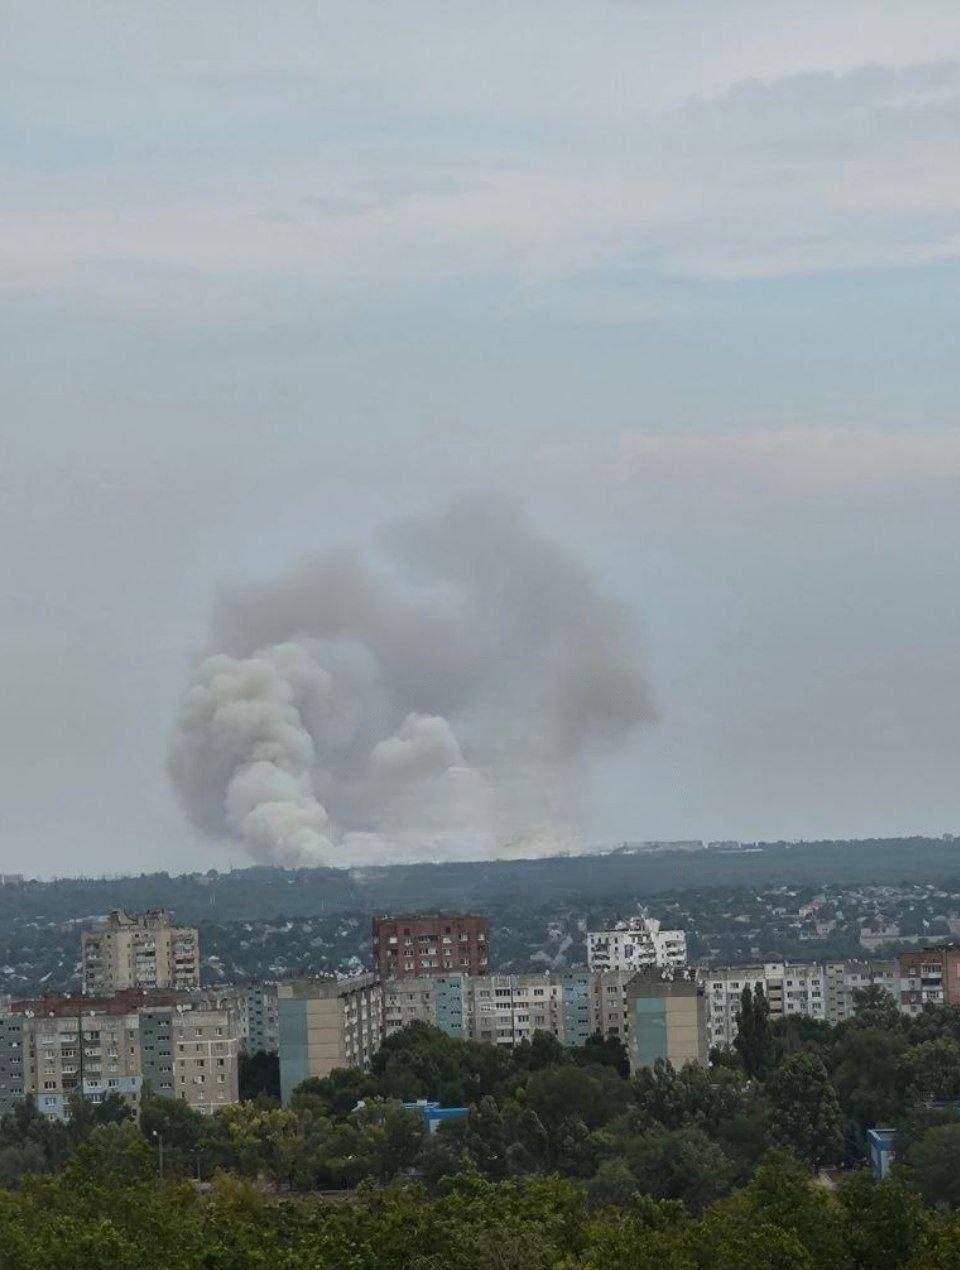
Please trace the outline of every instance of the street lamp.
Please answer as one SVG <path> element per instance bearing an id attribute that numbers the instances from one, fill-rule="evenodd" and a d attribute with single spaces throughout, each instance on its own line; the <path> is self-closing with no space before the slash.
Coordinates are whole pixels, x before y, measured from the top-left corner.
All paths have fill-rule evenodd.
<path id="1" fill-rule="evenodd" d="M 158 1147 L 158 1184 L 162 1182 L 163 1176 L 163 1135 L 157 1130 L 152 1130 L 152 1137 L 157 1141 Z"/>

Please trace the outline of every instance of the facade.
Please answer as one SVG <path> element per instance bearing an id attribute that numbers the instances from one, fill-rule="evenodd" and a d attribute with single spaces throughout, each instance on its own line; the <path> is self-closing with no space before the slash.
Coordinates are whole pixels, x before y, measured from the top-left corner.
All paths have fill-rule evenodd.
<path id="1" fill-rule="evenodd" d="M 706 1064 L 708 1060 L 709 1036 L 704 988 L 688 970 L 652 970 L 637 973 L 626 986 L 625 1001 L 628 1027 L 627 1046 L 631 1070 L 653 1065 L 660 1059 L 679 1069 L 688 1063 Z"/>
<path id="2" fill-rule="evenodd" d="M 202 991 L 200 998 L 218 1007 L 235 1011 L 240 1047 L 245 1053 L 252 1054 L 262 1051 L 276 1054 L 278 1047 L 278 1017 L 277 984 L 268 982 L 257 982 Z"/>
<path id="3" fill-rule="evenodd" d="M 169 910 L 158 910 L 132 915 L 116 909 L 104 922 L 82 933 L 83 990 L 86 995 L 105 996 L 132 988 L 190 990 L 200 987 L 200 956 L 198 932 L 195 928 L 173 926 Z"/>
<path id="4" fill-rule="evenodd" d="M 278 984 L 278 1025 L 281 1093 L 283 1103 L 287 1104 L 295 1087 L 307 1078 L 328 1076 L 335 1068 L 357 1067 L 366 1070 L 381 1041 L 383 1002 L 380 983 L 373 974 L 343 980 L 298 980 Z"/>
<path id="5" fill-rule="evenodd" d="M 897 961 L 854 960 L 846 962 L 830 963 L 825 964 L 827 995 L 826 1018 L 830 1024 L 838 1023 L 853 1016 L 855 1009 L 854 993 L 870 986 L 877 986 L 889 993 L 895 1002 L 899 1002 L 901 989 L 900 967 Z"/>
<path id="6" fill-rule="evenodd" d="M 196 1111 L 209 1115 L 217 1108 L 239 1102 L 239 1039 L 235 1016 L 229 1010 L 209 1009 L 179 1010 L 175 1008 L 169 1011 L 170 1064 L 168 1069 L 160 1068 L 161 1074 L 169 1070 L 174 1097 L 189 1104 Z"/>
<path id="7" fill-rule="evenodd" d="M 918 1014 L 926 1004 L 940 1004 L 955 1005 L 960 1004 L 960 945 L 943 945 L 908 951 L 901 954 L 899 967 L 901 983 L 900 1000 L 901 1007 L 906 1013 Z"/>
<path id="8" fill-rule="evenodd" d="M 431 976 L 386 981 L 383 985 L 384 1035 L 390 1035 L 413 1021 L 423 1021 L 451 1035 L 499 1045 L 513 1045 L 532 1038 L 536 1031 L 548 1032 L 566 1045 L 581 1045 L 596 1032 L 625 1039 L 627 1031 L 625 991 L 634 971 L 589 972 L 579 971 L 474 976 L 464 975 Z"/>
<path id="9" fill-rule="evenodd" d="M 25 1095 L 24 1050 L 24 1020 L 19 1016 L 7 1012 L 0 1020 L 0 1116 L 8 1114 Z"/>
<path id="10" fill-rule="evenodd" d="M 374 965 L 383 980 L 455 973 L 477 975 L 486 973 L 488 963 L 487 925 L 485 917 L 478 915 L 441 915 L 374 918 L 372 926 L 372 948 Z"/>
<path id="11" fill-rule="evenodd" d="M 33 1002 L 19 1002 L 11 1013 L 0 1018 L 0 1108 L 8 1110 L 22 1097 L 34 1095 L 39 1111 L 52 1118 L 65 1119 L 73 1094 L 98 1103 L 111 1094 L 120 1095 L 136 1112 L 146 1081 L 158 1096 L 179 1098 L 203 1114 L 239 1101 L 236 1016 L 229 1010 L 194 1008 L 189 1000 L 174 999 L 174 993 L 146 998 L 142 993 L 129 992 L 103 999 L 52 996 Z"/>
<path id="12" fill-rule="evenodd" d="M 471 977 L 467 986 L 467 1025 L 472 1039 L 497 1045 L 515 1045 L 524 1040 L 531 1040 L 536 1031 L 548 1032 L 563 1041 L 563 985 L 558 976 L 535 975 L 494 975 Z"/>
<path id="13" fill-rule="evenodd" d="M 751 965 L 703 970 L 701 977 L 706 987 L 711 1046 L 730 1047 L 737 1033 L 737 1018 L 743 989 L 761 987 L 768 1001 L 771 1019 L 799 1014 L 834 1024 L 852 1016 L 854 1012 L 854 991 L 876 983 L 898 998 L 900 977 L 896 962 L 877 962 L 791 963 L 774 961 Z"/>
<path id="14" fill-rule="evenodd" d="M 597 973 L 591 977 L 589 1022 L 591 1035 L 598 1032 L 605 1038 L 617 1038 L 626 1044 L 630 1028 L 630 1022 L 627 1005 L 627 987 L 637 974 L 644 971 L 616 969 Z"/>
<path id="15" fill-rule="evenodd" d="M 588 968 L 592 971 L 638 969 L 649 966 L 684 966 L 687 960 L 686 936 L 682 930 L 662 930 L 659 921 L 649 918 L 637 917 L 620 923 L 613 929 L 588 932 L 587 937 Z"/>

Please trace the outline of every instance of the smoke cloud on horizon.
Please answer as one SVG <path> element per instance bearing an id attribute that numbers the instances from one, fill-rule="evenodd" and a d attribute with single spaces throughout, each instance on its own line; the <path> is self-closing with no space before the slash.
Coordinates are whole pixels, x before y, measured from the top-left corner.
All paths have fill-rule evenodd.
<path id="1" fill-rule="evenodd" d="M 339 549 L 312 556 L 277 581 L 235 590 L 222 599 L 215 614 L 212 649 L 194 670 L 181 700 L 167 763 L 181 803 L 194 824 L 215 838 L 232 837 L 258 862 L 284 865 L 385 863 L 414 859 L 475 858 L 489 853 L 540 854 L 579 846 L 579 804 L 593 750 L 615 746 L 656 714 L 639 660 L 637 630 L 629 609 L 604 592 L 586 568 L 534 532 L 517 506 L 497 499 L 472 497 L 436 514 L 388 526 L 376 552 Z"/>

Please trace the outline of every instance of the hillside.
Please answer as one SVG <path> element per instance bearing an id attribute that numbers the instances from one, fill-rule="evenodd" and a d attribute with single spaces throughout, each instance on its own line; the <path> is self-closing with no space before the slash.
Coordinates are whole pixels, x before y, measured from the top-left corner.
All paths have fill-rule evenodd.
<path id="1" fill-rule="evenodd" d="M 173 909 L 180 921 L 226 921 L 270 918 L 451 908 L 482 911 L 499 908 L 522 897 L 540 902 L 641 900 L 664 892 L 695 888 L 814 883 L 889 884 L 918 881 L 940 883 L 960 877 L 960 841 L 913 837 L 898 839 L 761 844 L 760 852 L 727 853 L 710 850 L 625 855 L 615 854 L 523 860 L 419 864 L 349 870 L 320 868 L 289 871 L 276 868 L 251 868 L 225 873 L 171 875 L 160 873 L 121 878 L 81 878 L 26 882 L 22 887 L 0 887 L 0 927 L 32 920 L 65 921 L 101 914 L 119 906 L 134 910 L 163 906 Z"/>

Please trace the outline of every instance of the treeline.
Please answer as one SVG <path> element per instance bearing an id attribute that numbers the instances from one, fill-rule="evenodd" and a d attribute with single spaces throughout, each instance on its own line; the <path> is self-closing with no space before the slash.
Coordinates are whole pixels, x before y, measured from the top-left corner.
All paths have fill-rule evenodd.
<path id="1" fill-rule="evenodd" d="M 410 864 L 354 870 L 322 868 L 292 870 L 258 867 L 217 874 L 171 875 L 160 873 L 113 879 L 61 879 L 0 888 L 0 921 L 5 927 L 16 921 L 64 921 L 123 907 L 132 911 L 167 906 L 184 922 L 273 919 L 278 915 L 312 917 L 340 912 L 369 913 L 447 909 L 482 911 L 493 917 L 519 894 L 535 895 L 543 902 L 634 904 L 665 892 L 694 888 L 837 883 L 872 885 L 913 881 L 943 883 L 960 877 L 960 842 L 911 836 L 910 838 L 765 844 L 759 853 L 728 854 L 710 851 L 515 860 Z"/>
<path id="2" fill-rule="evenodd" d="M 874 1184 L 859 1173 L 831 1194 L 812 1184 L 804 1170 L 787 1156 L 768 1157 L 743 1188 L 693 1214 L 677 1203 L 634 1194 L 623 1206 L 592 1205 L 581 1185 L 556 1177 L 490 1182 L 468 1167 L 442 1181 L 431 1195 L 423 1185 L 397 1182 L 385 1188 L 361 1187 L 347 1203 L 316 1196 L 278 1198 L 224 1173 L 204 1192 L 184 1181 L 157 1185 L 154 1159 L 144 1138 L 129 1124 L 97 1126 L 58 1175 L 26 1179 L 17 1189 L 0 1193 L 0 1263 L 8 1270 L 316 1270 L 899 1270 L 929 1270 L 960 1265 L 960 1227 L 950 1215 L 925 1210 L 915 1193 L 897 1181 Z"/>

